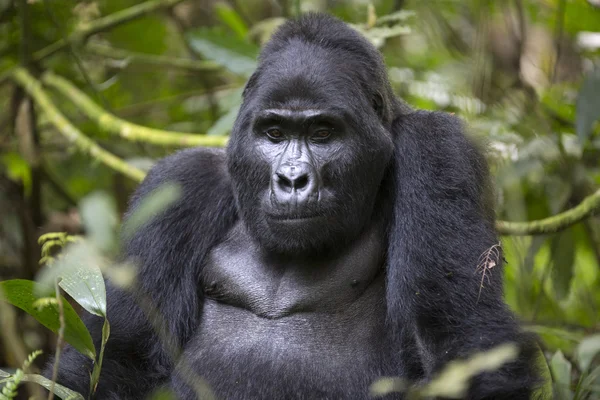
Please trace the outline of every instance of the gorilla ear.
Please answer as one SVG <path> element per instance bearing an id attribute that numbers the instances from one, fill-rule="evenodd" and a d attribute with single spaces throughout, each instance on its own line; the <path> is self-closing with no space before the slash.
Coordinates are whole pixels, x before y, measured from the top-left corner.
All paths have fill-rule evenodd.
<path id="1" fill-rule="evenodd" d="M 383 96 L 378 92 L 373 95 L 372 100 L 372 106 L 374 110 L 381 120 L 383 117 L 384 112 L 383 101 Z"/>

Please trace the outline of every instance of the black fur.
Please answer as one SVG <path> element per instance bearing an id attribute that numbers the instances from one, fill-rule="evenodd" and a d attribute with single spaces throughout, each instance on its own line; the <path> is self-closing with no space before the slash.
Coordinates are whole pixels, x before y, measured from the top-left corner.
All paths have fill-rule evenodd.
<path id="1" fill-rule="evenodd" d="M 201 149 L 184 150 L 161 161 L 154 167 L 133 198 L 130 209 L 135 209 L 140 199 L 164 182 L 178 181 L 185 191 L 178 203 L 139 230 L 125 245 L 125 255 L 139 262 L 138 290 L 133 296 L 109 285 L 108 294 L 111 333 L 96 399 L 141 399 L 154 388 L 169 383 L 181 350 L 196 374 L 213 382 L 219 396 L 227 398 L 365 398 L 368 382 L 343 378 L 355 374 L 369 379 L 386 374 L 400 375 L 419 383 L 428 380 L 449 361 L 507 342 L 516 342 L 521 348 L 520 358 L 495 372 L 481 374 L 472 383 L 468 399 L 528 399 L 538 379 L 533 366 L 535 346 L 531 338 L 523 334 L 502 299 L 502 258 L 490 272 L 491 282 L 480 290 L 481 275 L 475 272 L 480 255 L 497 242 L 487 166 L 479 150 L 464 136 L 460 121 L 446 113 L 414 111 L 394 97 L 380 54 L 359 34 L 332 17 L 312 14 L 283 25 L 264 49 L 257 72 L 250 79 L 227 152 Z M 328 257 L 351 243 L 369 223 L 375 223 L 384 230 L 385 291 L 379 348 L 386 354 L 379 358 L 364 353 L 365 361 L 332 367 L 320 366 L 306 369 L 290 365 L 272 371 L 271 359 L 235 356 L 227 360 L 228 369 L 218 369 L 229 355 L 206 351 L 194 344 L 201 331 L 203 309 L 211 282 L 204 282 L 202 273 L 212 249 L 223 242 L 240 218 L 263 251 L 318 258 L 323 251 Z M 259 192 L 267 186 L 271 167 L 260 162 L 251 125 L 256 111 L 283 106 L 301 109 L 333 107 L 346 111 L 348 136 L 341 142 L 348 153 L 334 154 L 340 160 L 335 166 L 321 160 L 322 179 L 336 188 L 336 199 L 318 207 L 339 225 L 330 224 L 311 235 L 294 230 L 273 233 L 259 207 Z M 59 383 L 87 394 L 91 363 L 68 346 L 61 361 Z M 198 378 L 175 372 L 172 384 L 181 396 L 192 396 L 188 386 Z M 93 317 L 86 320 L 97 342 L 101 334 L 101 321 Z M 227 386 L 233 373 L 246 380 L 240 389 Z M 199 353 L 213 357 L 197 360 Z M 296 94 L 290 106 L 290 93 Z"/>

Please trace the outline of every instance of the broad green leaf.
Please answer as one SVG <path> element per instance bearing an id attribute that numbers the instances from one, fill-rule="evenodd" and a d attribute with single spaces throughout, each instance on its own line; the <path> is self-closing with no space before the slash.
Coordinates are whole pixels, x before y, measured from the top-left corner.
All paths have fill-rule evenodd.
<path id="1" fill-rule="evenodd" d="M 43 297 L 37 294 L 39 285 L 32 281 L 16 279 L 0 282 L 0 294 L 5 301 L 21 309 L 33 317 L 50 330 L 57 333 L 60 327 L 58 305 L 56 304 L 49 304 L 39 309 L 33 306 L 34 302 Z M 65 321 L 65 327 L 64 340 L 81 353 L 92 359 L 94 359 L 96 353 L 91 336 L 82 321 L 67 300 L 63 298 L 63 305 Z M 50 294 L 54 294 L 54 290 L 51 286 L 47 288 L 42 288 L 41 292 Z"/>
<path id="2" fill-rule="evenodd" d="M 576 105 L 576 131 L 581 143 L 585 144 L 592 132 L 594 124 L 600 117 L 600 68 L 597 68 L 588 74 L 583 83 L 579 92 Z"/>
<path id="3" fill-rule="evenodd" d="M 207 135 L 215 135 L 222 136 L 227 134 L 231 131 L 236 120 L 240 105 L 232 108 L 225 114 L 218 119 L 211 127 L 207 132 Z"/>
<path id="4" fill-rule="evenodd" d="M 238 13 L 234 10 L 226 3 L 217 3 L 215 6 L 215 10 L 217 15 L 219 19 L 231 29 L 240 39 L 244 39 L 248 32 L 248 28 Z"/>
<path id="5" fill-rule="evenodd" d="M 50 266 L 43 269 L 37 280 L 42 283 L 47 285 L 52 283 L 59 279 L 59 285 L 66 292 L 79 304 L 90 313 L 99 316 L 106 317 L 106 294 L 104 280 L 102 275 L 100 266 L 105 262 L 93 245 L 83 239 L 66 247 L 61 256 Z"/>
<path id="6" fill-rule="evenodd" d="M 246 41 L 241 40 L 232 35 L 215 28 L 200 28 L 190 32 L 185 36 L 192 49 L 202 55 L 205 59 L 213 61 L 229 70 L 233 73 L 247 78 L 253 73 L 257 66 L 256 59 L 258 52 L 258 47 Z"/>
<path id="7" fill-rule="evenodd" d="M 62 399 L 67 400 L 85 400 L 84 396 L 60 384 L 54 383 L 54 386 L 52 392 L 57 396 Z M 52 388 L 52 381 L 48 379 L 43 376 L 35 374 L 26 374 L 23 379 L 24 381 L 29 382 L 33 382 L 38 384 L 49 390 Z"/>
<path id="8" fill-rule="evenodd" d="M 592 361 L 596 355 L 600 353 L 600 334 L 587 337 L 581 341 L 576 350 L 577 358 L 579 365 L 581 371 L 587 371 Z"/>
<path id="9" fill-rule="evenodd" d="M 554 379 L 556 392 L 559 396 L 558 399 L 563 400 L 568 400 L 571 398 L 571 394 L 569 386 L 571 381 L 571 372 L 572 368 L 571 364 L 564 356 L 562 352 L 558 350 L 551 359 L 550 364 L 550 368 Z"/>
<path id="10" fill-rule="evenodd" d="M 552 281 L 556 296 L 558 300 L 565 298 L 569 293 L 571 282 L 573 277 L 576 246 L 573 229 L 568 229 L 556 235 L 552 240 L 550 244 L 551 248 L 551 256 L 553 261 L 552 276 Z"/>
<path id="11" fill-rule="evenodd" d="M 118 224 L 118 219 L 116 207 L 112 198 L 107 194 L 103 192 L 95 192 L 82 200 L 80 206 L 80 211 L 87 237 L 97 248 L 104 252 L 109 252 L 115 248 L 116 237 Z"/>

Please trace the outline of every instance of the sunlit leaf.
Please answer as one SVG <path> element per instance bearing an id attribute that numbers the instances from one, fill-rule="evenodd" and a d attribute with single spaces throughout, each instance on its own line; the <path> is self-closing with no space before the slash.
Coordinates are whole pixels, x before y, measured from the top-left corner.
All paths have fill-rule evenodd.
<path id="1" fill-rule="evenodd" d="M 37 308 L 33 304 L 43 296 L 38 294 L 38 292 L 54 295 L 54 289 L 51 287 L 40 288 L 41 285 L 29 280 L 21 280 L 17 279 L 0 282 L 0 297 L 9 303 L 21 309 L 33 317 L 43 325 L 52 331 L 57 333 L 60 326 L 58 305 L 50 303 L 43 307 Z M 65 298 L 62 302 L 63 306 L 65 321 L 65 328 L 64 339 L 77 350 L 88 357 L 94 360 L 95 354 L 95 349 L 90 335 L 87 329 L 75 311 Z"/>
<path id="2" fill-rule="evenodd" d="M 215 10 L 217 15 L 219 19 L 231 29 L 240 39 L 244 39 L 248 32 L 248 28 L 238 13 L 225 3 L 220 2 L 215 5 Z"/>
<path id="3" fill-rule="evenodd" d="M 591 134 L 594 124 L 600 117 L 600 68 L 597 68 L 588 74 L 583 83 L 577 99 L 576 120 L 576 130 L 581 143 L 585 143 Z"/>
<path id="4" fill-rule="evenodd" d="M 59 285 L 66 292 L 79 304 L 85 309 L 92 314 L 104 317 L 106 316 L 106 294 L 104 281 L 100 267 L 104 260 L 93 245 L 86 241 L 81 241 L 67 246 L 63 252 L 62 256 L 55 261 L 52 266 L 44 268 L 38 277 L 38 281 L 47 285 L 52 283 L 59 279 Z"/>
<path id="5" fill-rule="evenodd" d="M 373 397 L 384 396 L 393 393 L 401 393 L 407 391 L 410 387 L 409 382 L 401 378 L 397 378 L 388 377 L 377 379 L 370 387 L 370 392 Z"/>
<path id="6" fill-rule="evenodd" d="M 590 366 L 592 361 L 596 355 L 600 353 L 600 334 L 587 337 L 581 341 L 576 350 L 577 358 L 579 365 L 581 371 L 586 371 Z"/>

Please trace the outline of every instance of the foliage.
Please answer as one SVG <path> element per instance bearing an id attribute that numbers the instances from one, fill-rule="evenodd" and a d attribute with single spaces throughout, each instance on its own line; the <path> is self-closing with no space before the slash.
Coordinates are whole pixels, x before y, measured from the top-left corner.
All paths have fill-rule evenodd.
<path id="1" fill-rule="evenodd" d="M 530 331 L 537 332 L 557 399 L 600 399 L 599 333 L 600 329 L 600 126 L 600 43 L 583 39 L 599 35 L 600 8 L 591 0 L 521 0 L 512 2 L 383 0 L 303 1 L 103 0 L 80 2 L 73 0 L 0 1 L 0 279 L 4 299 L 28 313 L 96 362 L 91 393 L 100 374 L 103 343 L 98 353 L 75 309 L 105 317 L 105 343 L 109 333 L 103 276 L 126 287 L 135 283 L 135 268 L 117 262 L 119 219 L 131 190 L 155 161 L 178 147 L 200 145 L 223 146 L 237 114 L 245 81 L 255 69 L 257 52 L 276 27 L 293 15 L 311 10 L 329 11 L 349 22 L 368 37 L 384 54 L 396 92 L 414 107 L 454 112 L 467 121 L 473 135 L 486 145 L 495 183 L 499 231 L 505 235 L 496 250 L 506 258 L 505 297 Z M 24 349 L 51 348 L 21 315 L 17 320 L 0 319 L 0 343 L 18 342 Z M 180 195 L 178 186 L 160 188 L 121 231 L 124 238 Z M 19 380 L 35 382 L 53 390 L 58 397 L 82 396 L 22 369 L 0 379 L 12 395 Z M 23 366 L 24 354 L 0 349 L 0 365 Z M 483 287 L 494 266 L 484 259 L 478 269 Z M 387 381 L 373 387 L 398 389 L 399 381 Z"/>

